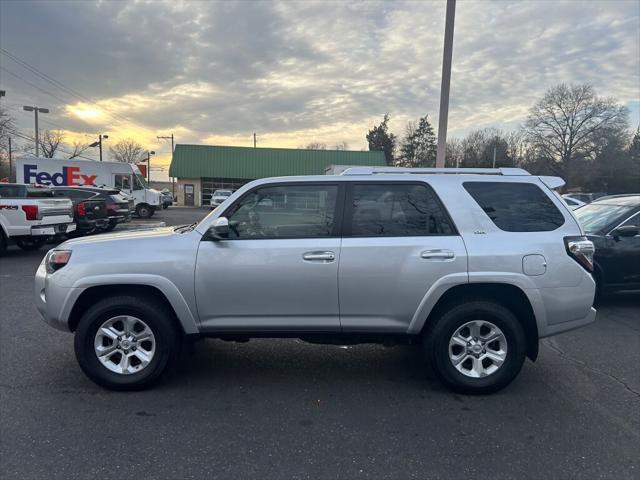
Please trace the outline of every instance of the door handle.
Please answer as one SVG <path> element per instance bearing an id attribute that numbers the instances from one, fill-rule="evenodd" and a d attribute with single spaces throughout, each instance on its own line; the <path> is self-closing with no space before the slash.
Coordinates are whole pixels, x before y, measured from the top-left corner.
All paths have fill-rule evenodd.
<path id="1" fill-rule="evenodd" d="M 449 250 L 441 249 L 434 249 L 432 250 L 426 250 L 421 253 L 421 258 L 429 260 L 447 260 L 454 259 L 455 255 L 453 251 Z"/>
<path id="2" fill-rule="evenodd" d="M 303 254 L 303 259 L 309 261 L 335 261 L 335 253 L 331 251 L 315 251 L 313 252 L 307 252 Z"/>

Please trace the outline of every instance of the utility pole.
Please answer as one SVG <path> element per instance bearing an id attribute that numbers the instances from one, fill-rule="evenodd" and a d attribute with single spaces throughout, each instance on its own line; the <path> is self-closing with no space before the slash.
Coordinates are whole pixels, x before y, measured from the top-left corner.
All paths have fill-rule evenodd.
<path id="1" fill-rule="evenodd" d="M 169 136 L 157 136 L 158 141 L 159 140 L 166 140 L 170 139 L 171 141 L 171 162 L 173 162 L 174 144 L 174 135 L 173 133 Z M 175 200 L 175 181 L 172 176 L 172 195 Z"/>
<path id="2" fill-rule="evenodd" d="M 493 163 L 492 165 L 495 170 L 496 162 L 496 147 L 494 144 L 493 153 Z"/>
<path id="3" fill-rule="evenodd" d="M 255 131 L 253 134 L 253 138 L 254 148 L 258 147 L 257 146 L 257 139 Z"/>
<path id="4" fill-rule="evenodd" d="M 456 0 L 447 0 L 443 58 L 440 105 L 436 165 L 437 169 L 445 167 L 446 144 L 448 117 L 449 99 L 451 72 L 454 25 Z"/>
<path id="5" fill-rule="evenodd" d="M 38 117 L 38 113 L 49 113 L 49 109 L 45 108 L 40 108 L 36 106 L 23 106 L 24 111 L 35 111 L 35 156 L 38 157 L 39 155 L 39 136 Z"/>

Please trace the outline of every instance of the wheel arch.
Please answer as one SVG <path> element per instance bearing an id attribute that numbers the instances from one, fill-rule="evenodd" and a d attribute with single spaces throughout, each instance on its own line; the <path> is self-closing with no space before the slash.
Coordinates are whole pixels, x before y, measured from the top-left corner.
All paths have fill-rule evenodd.
<path id="1" fill-rule="evenodd" d="M 427 316 L 420 333 L 424 332 L 442 312 L 454 304 L 459 304 L 462 298 L 480 298 L 492 301 L 504 306 L 514 313 L 523 326 L 527 344 L 527 355 L 532 361 L 536 360 L 538 353 L 538 328 L 534 311 L 531 302 L 523 290 L 515 285 L 504 283 L 468 283 L 454 286 L 445 291 L 440 297 Z"/>
<path id="2" fill-rule="evenodd" d="M 185 314 L 186 304 L 182 305 L 178 304 L 175 299 L 171 299 L 162 289 L 155 285 L 141 284 L 108 284 L 91 286 L 85 289 L 78 297 L 75 301 L 69 314 L 68 323 L 69 330 L 74 332 L 84 312 L 95 302 L 111 296 L 124 295 L 130 295 L 144 297 L 151 299 L 162 304 L 168 309 L 177 326 L 186 334 L 193 334 L 198 333 L 198 329 L 196 325 L 195 321 L 190 312 Z"/>

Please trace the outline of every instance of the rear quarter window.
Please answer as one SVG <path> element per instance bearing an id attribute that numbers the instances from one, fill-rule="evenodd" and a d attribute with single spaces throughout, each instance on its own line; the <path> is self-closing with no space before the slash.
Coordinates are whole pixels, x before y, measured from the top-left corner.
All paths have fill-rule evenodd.
<path id="1" fill-rule="evenodd" d="M 463 185 L 466 190 L 499 229 L 510 232 L 529 232 L 552 231 L 563 225 L 565 220 L 563 215 L 548 196 L 537 185 L 530 183 L 488 182 L 464 182 Z"/>

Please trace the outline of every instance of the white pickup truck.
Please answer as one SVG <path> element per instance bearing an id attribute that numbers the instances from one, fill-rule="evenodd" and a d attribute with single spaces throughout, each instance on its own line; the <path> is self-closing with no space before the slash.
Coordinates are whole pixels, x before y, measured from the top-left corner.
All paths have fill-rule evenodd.
<path id="1" fill-rule="evenodd" d="M 46 242 L 47 238 L 59 233 L 68 233 L 75 230 L 76 226 L 73 222 L 73 206 L 71 200 L 64 198 L 54 198 L 52 191 L 47 188 L 35 187 L 23 184 L 0 183 L 0 256 L 5 252 L 9 239 L 14 240 L 17 245 L 24 250 L 34 250 L 39 248 Z"/>

